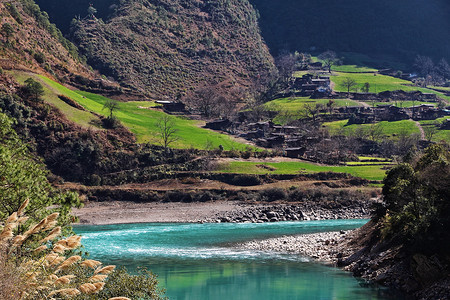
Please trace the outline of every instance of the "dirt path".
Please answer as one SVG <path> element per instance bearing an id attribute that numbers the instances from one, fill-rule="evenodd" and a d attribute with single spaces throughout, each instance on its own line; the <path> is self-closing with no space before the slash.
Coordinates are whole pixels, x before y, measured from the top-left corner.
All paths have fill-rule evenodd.
<path id="1" fill-rule="evenodd" d="M 415 121 L 416 126 L 419 128 L 421 136 L 421 139 L 424 140 L 426 139 L 424 130 L 423 129 L 421 125 L 418 121 Z"/>

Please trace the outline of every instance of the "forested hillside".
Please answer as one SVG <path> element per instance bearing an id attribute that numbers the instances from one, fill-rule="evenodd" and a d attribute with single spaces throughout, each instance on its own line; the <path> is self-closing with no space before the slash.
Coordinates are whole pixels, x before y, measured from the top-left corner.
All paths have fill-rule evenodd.
<path id="1" fill-rule="evenodd" d="M 342 52 L 347 51 L 368 54 L 388 54 L 393 55 L 400 60 L 413 60 L 417 54 L 430 56 L 436 59 L 445 58 L 450 60 L 450 2 L 446 0 L 400 0 L 396 1 L 384 0 L 343 0 L 339 1 L 327 0 L 280 0 L 276 1 L 260 0 L 250 0 L 260 14 L 260 24 L 263 36 L 274 55 L 283 50 L 309 51 L 314 50 L 322 52 L 328 49 Z"/>
<path id="2" fill-rule="evenodd" d="M 213 2 L 173 0 L 169 1 L 129 1 L 120 3 L 116 8 L 113 17 L 105 22 L 93 15 L 73 21 L 72 37 L 93 67 L 121 82 L 123 86 L 130 87 L 144 93 L 153 98 L 175 97 L 183 95 L 205 86 L 226 83 L 232 86 L 247 86 L 263 72 L 270 72 L 274 70 L 273 62 L 268 50 L 260 36 L 256 13 L 248 2 L 234 0 Z"/>

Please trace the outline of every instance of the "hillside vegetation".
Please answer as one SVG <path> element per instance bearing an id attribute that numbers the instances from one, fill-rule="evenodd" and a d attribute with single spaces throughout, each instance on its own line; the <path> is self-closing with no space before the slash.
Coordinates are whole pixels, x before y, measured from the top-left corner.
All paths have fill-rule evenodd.
<path id="1" fill-rule="evenodd" d="M 199 88 L 226 82 L 228 87 L 247 86 L 262 73 L 274 71 L 273 60 L 260 35 L 256 12 L 248 1 L 229 0 L 225 1 L 183 1 L 175 0 L 153 1 L 133 1 L 122 1 L 111 18 L 105 23 L 94 16 L 74 21 L 72 37 L 93 67 L 121 82 L 122 86 L 137 90 L 155 99 L 162 98 L 174 99 L 190 93 Z"/>
<path id="2" fill-rule="evenodd" d="M 266 0 L 250 0 L 261 15 L 260 21 L 262 33 L 272 53 L 276 54 L 283 50 L 294 51 L 316 51 L 321 52 L 329 49 L 340 52 L 354 52 L 378 55 L 380 61 L 390 60 L 390 55 L 401 61 L 412 61 L 417 54 L 430 56 L 436 59 L 445 58 L 450 61 L 450 26 L 449 22 L 450 4 L 447 0 L 433 0 L 429 1 L 413 0 L 401 0 L 397 1 L 383 0 L 344 0 L 340 1 L 326 0 L 305 0 L 301 1 L 291 0 L 270 1 Z"/>
<path id="3" fill-rule="evenodd" d="M 0 28 L 0 67 L 4 69 L 23 69 L 46 74 L 57 77 L 61 80 L 66 80 L 75 75 L 81 75 L 85 77 L 92 78 L 93 74 L 82 62 L 76 47 L 66 39 L 55 25 L 50 23 L 47 13 L 41 11 L 37 5 L 31 0 L 23 0 L 19 1 L 1 1 L 0 6 L 1 23 Z"/>
<path id="4" fill-rule="evenodd" d="M 29 73 L 18 72 L 14 72 L 14 76 L 22 84 L 27 78 L 32 77 L 43 84 L 45 92 L 44 97 L 45 101 L 59 109 L 69 120 L 91 130 L 102 128 L 99 116 L 108 117 L 108 110 L 104 108 L 105 103 L 112 100 L 103 96 L 87 92 L 72 90 L 46 77 Z M 128 102 L 119 102 L 114 114 L 121 122 L 121 123 L 135 135 L 138 142 L 143 143 L 160 144 L 160 130 L 157 123 L 167 114 L 161 110 L 156 108 L 156 103 L 149 101 L 130 101 Z M 175 135 L 177 139 L 174 143 L 170 144 L 172 148 L 218 149 L 221 144 L 224 150 L 245 150 L 249 146 L 238 141 L 226 135 L 202 128 L 201 129 L 202 122 L 174 116 L 170 118 L 174 123 Z M 80 104 L 86 110 L 81 110 L 67 104 L 57 96 L 62 95 Z"/>

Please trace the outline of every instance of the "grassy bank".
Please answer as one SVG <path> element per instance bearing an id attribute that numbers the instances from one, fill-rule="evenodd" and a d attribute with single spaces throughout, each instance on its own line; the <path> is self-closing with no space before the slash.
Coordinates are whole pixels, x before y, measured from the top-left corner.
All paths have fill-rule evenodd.
<path id="1" fill-rule="evenodd" d="M 347 173 L 352 175 L 370 180 L 383 180 L 385 174 L 385 170 L 383 170 L 383 166 L 377 165 L 353 166 L 332 166 L 320 165 L 308 162 L 254 162 L 232 161 L 234 162 L 224 163 L 219 166 L 218 172 L 228 173 L 249 174 L 254 174 L 258 175 L 263 174 L 305 174 L 323 172 Z"/>

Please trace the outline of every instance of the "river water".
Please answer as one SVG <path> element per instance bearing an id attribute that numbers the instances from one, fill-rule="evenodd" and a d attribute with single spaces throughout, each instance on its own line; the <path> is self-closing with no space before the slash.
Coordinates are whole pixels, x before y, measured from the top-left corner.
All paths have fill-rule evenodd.
<path id="1" fill-rule="evenodd" d="M 398 299 L 387 290 L 369 285 L 336 268 L 328 267 L 301 256 L 249 250 L 238 250 L 232 245 L 254 239 L 262 239 L 285 235 L 354 229 L 365 224 L 368 220 L 327 220 L 320 221 L 286 222 L 254 224 L 250 223 L 242 224 L 219 223 L 205 224 L 149 223 L 93 226 L 81 225 L 74 228 L 77 233 L 83 236 L 82 243 L 90 254 L 90 258 L 100 260 L 106 264 L 114 264 L 125 267 L 132 272 L 140 266 L 147 267 L 158 275 L 160 286 L 167 289 L 166 294 L 171 300 L 219 300 L 226 299 L 241 300 L 346 299 Z"/>

